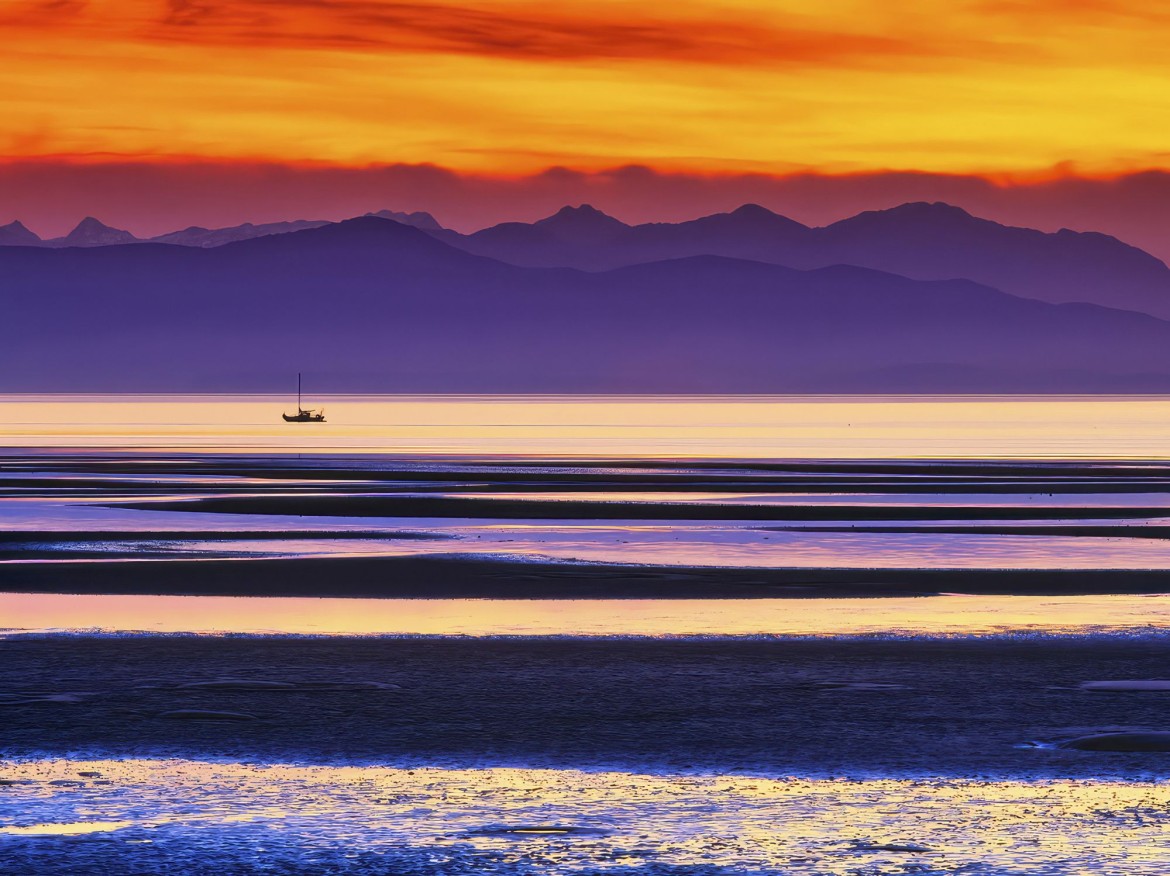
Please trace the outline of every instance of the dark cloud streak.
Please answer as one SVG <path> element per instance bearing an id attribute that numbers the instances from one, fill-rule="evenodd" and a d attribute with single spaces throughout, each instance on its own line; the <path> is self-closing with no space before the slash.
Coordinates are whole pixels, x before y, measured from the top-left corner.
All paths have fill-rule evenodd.
<path id="1" fill-rule="evenodd" d="M 415 52 L 438 52 L 536 60 L 634 59 L 746 64 L 823 64 L 827 66 L 863 65 L 888 56 L 907 58 L 941 57 L 945 49 L 911 39 L 878 34 L 815 30 L 748 19 L 736 20 L 729 17 L 689 20 L 672 17 L 606 18 L 565 5 L 520 3 L 488 9 L 443 3 L 373 2 L 366 0 L 295 0 L 276 2 L 269 0 L 171 0 L 155 36 L 161 39 L 254 46 L 269 44 L 307 48 L 358 48 Z"/>

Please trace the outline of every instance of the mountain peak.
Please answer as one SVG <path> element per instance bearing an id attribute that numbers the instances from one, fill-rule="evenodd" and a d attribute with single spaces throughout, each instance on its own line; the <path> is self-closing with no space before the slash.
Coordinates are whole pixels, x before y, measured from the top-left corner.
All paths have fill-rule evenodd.
<path id="1" fill-rule="evenodd" d="M 758 204 L 752 203 L 746 203 L 732 211 L 729 215 L 747 218 L 764 218 L 775 217 L 779 215 L 773 211 Z"/>
<path id="2" fill-rule="evenodd" d="M 92 216 L 86 216 L 77 225 L 70 234 L 73 235 L 84 233 L 89 233 L 96 230 L 114 230 L 111 226 L 107 226 L 99 220 Z"/>
<path id="3" fill-rule="evenodd" d="M 724 215 L 744 227 L 753 226 L 775 230 L 782 227 L 792 229 L 807 230 L 806 226 L 781 214 L 755 203 L 747 203 Z"/>
<path id="4" fill-rule="evenodd" d="M 321 227 L 328 230 L 337 229 L 362 230 L 369 230 L 390 233 L 407 233 L 404 228 L 412 230 L 408 233 L 413 234 L 417 229 L 391 218 L 375 214 L 365 214 L 325 225 Z"/>
<path id="5" fill-rule="evenodd" d="M 36 245 L 41 242 L 41 238 L 25 226 L 18 220 L 14 220 L 6 225 L 0 226 L 0 245 Z"/>
<path id="6" fill-rule="evenodd" d="M 332 223 L 328 223 L 287 234 L 269 235 L 251 240 L 255 241 L 265 240 L 274 246 L 287 246 L 298 247 L 310 241 L 330 241 L 334 245 L 406 245 L 414 249 L 425 249 L 429 251 L 445 251 L 452 248 L 417 227 L 375 215 L 364 215 Z"/>
<path id="7" fill-rule="evenodd" d="M 889 232 L 910 229 L 926 229 L 934 232 L 960 227 L 985 226 L 998 224 L 974 216 L 962 208 L 943 202 L 916 201 L 889 208 L 865 211 L 827 226 L 826 230 L 842 232 L 848 230 L 855 232 L 862 229 L 884 229 Z"/>
<path id="8" fill-rule="evenodd" d="M 626 224 L 608 215 L 589 204 L 582 204 L 574 207 L 566 205 L 551 216 L 533 223 L 535 226 L 551 229 L 569 231 L 576 233 L 611 233 L 628 227 Z"/>
<path id="9" fill-rule="evenodd" d="M 902 215 L 960 218 L 974 218 L 969 212 L 957 206 L 941 201 L 930 202 L 922 201 L 907 202 L 885 211 L 887 214 Z"/>
<path id="10" fill-rule="evenodd" d="M 854 220 L 865 221 L 887 221 L 892 220 L 904 223 L 985 223 L 990 220 L 979 219 L 960 207 L 944 202 L 915 201 L 907 202 L 891 208 L 863 212 L 854 217 L 842 221 L 849 222 Z"/>
<path id="11" fill-rule="evenodd" d="M 429 231 L 437 231 L 442 230 L 442 226 L 434 218 L 430 213 L 422 211 L 410 212 L 400 212 L 387 209 L 368 213 L 366 216 L 388 219 Z"/>
<path id="12" fill-rule="evenodd" d="M 137 242 L 138 238 L 129 232 L 106 225 L 92 216 L 87 216 L 67 235 L 63 238 L 57 239 L 60 244 L 66 246 L 100 246 L 121 244 Z"/>
<path id="13" fill-rule="evenodd" d="M 608 215 L 586 202 L 576 206 L 568 205 L 563 206 L 553 217 L 590 217 L 612 219 Z"/>

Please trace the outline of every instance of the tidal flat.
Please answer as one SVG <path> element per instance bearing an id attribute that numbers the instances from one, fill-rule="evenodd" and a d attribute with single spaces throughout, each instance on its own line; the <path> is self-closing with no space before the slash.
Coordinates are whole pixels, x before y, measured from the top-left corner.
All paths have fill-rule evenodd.
<path id="1" fill-rule="evenodd" d="M 1164 750 L 1082 750 L 1065 743 L 1166 727 L 1165 669 L 1170 640 L 1166 635 L 1101 635 L 1030 639 L 1024 637 L 771 640 L 752 638 L 85 636 L 27 635 L 0 640 L 0 856 L 10 873 L 72 873 L 95 869 L 142 873 L 651 873 L 655 874 L 1162 873 L 1170 863 L 1162 838 L 1170 822 L 1170 753 Z"/>
<path id="2" fill-rule="evenodd" d="M 428 409 L 444 452 L 391 451 L 380 427 L 327 433 L 204 430 L 189 424 L 105 425 L 108 436 L 58 434 L 43 421 L 27 422 L 0 463 L 0 859 L 11 873 L 362 873 L 935 874 L 1164 874 L 1170 764 L 1170 465 L 1156 453 L 1166 403 L 1155 401 L 748 403 L 588 407 L 609 417 L 596 437 L 580 403 L 471 402 L 476 428 L 451 425 L 460 402 Z M 495 418 L 537 412 L 519 444 Z M 798 414 L 829 423 L 820 436 L 805 421 L 798 444 L 784 418 Z M 877 424 L 894 411 L 918 413 L 886 434 Z M 970 443 L 946 437 L 957 419 L 976 430 Z M 696 411 L 720 428 L 687 433 Z M 1103 411 L 1129 418 L 1098 430 Z M 136 428 L 138 447 L 116 446 Z"/>

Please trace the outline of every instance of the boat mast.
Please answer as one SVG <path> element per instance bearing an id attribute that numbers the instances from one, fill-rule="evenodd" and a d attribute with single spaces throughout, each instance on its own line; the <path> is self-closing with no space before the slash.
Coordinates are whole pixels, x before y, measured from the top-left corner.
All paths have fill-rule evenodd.
<path id="1" fill-rule="evenodd" d="M 301 406 L 301 374 L 302 373 L 298 372 L 298 404 L 297 406 L 298 412 L 302 409 Z"/>

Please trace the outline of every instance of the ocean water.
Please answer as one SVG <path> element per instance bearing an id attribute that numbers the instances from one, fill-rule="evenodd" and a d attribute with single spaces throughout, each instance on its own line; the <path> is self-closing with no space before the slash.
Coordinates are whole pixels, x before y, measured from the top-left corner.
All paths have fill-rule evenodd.
<path id="1" fill-rule="evenodd" d="M 1170 568 L 1170 543 L 1160 532 L 1170 525 L 1170 401 L 1161 397 L 739 398 L 346 397 L 330 400 L 328 424 L 283 424 L 278 397 L 4 397 L 0 401 L 0 531 L 12 534 L 0 549 L 0 563 L 152 559 L 232 559 L 468 555 L 537 562 L 808 569 L 1160 570 Z M 370 513 L 367 502 L 394 502 Z"/>
<path id="2" fill-rule="evenodd" d="M 0 447 L 145 451 L 518 455 L 525 457 L 567 457 L 817 459 L 934 458 L 1165 459 L 1170 452 L 1170 398 L 1162 396 L 518 396 L 306 396 L 305 405 L 326 407 L 327 423 L 285 424 L 279 414 L 295 407 L 295 399 L 276 396 L 140 396 L 0 395 Z"/>

